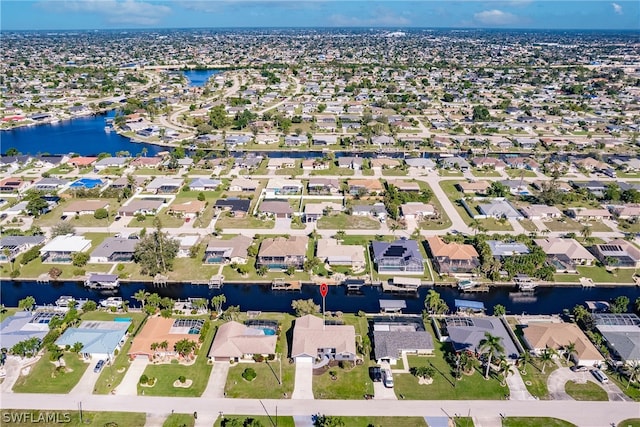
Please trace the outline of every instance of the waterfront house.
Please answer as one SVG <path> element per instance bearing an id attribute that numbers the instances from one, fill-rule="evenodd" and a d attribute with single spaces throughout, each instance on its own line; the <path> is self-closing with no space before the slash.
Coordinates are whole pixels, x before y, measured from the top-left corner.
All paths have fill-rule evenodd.
<path id="1" fill-rule="evenodd" d="M 140 331 L 133 340 L 129 350 L 128 355 L 131 359 L 142 358 L 147 358 L 150 362 L 154 357 L 165 358 L 176 358 L 180 356 L 175 349 L 175 346 L 178 341 L 185 339 L 198 343 L 201 329 L 204 322 L 202 319 L 177 319 L 161 317 L 149 317 Z M 158 345 L 166 341 L 166 346 Z"/>
<path id="2" fill-rule="evenodd" d="M 499 159 L 491 157 L 477 157 L 472 159 L 472 163 L 475 167 L 480 168 L 492 169 L 498 171 L 502 171 L 507 167 L 506 163 Z"/>
<path id="3" fill-rule="evenodd" d="M 421 220 L 432 216 L 436 213 L 433 205 L 420 202 L 407 202 L 400 206 L 401 213 L 403 218 L 410 220 Z"/>
<path id="4" fill-rule="evenodd" d="M 160 210 L 163 205 L 163 200 L 151 199 L 133 199 L 126 205 L 121 206 L 118 211 L 118 215 L 125 216 L 135 216 L 139 214 L 144 215 L 155 215 Z"/>
<path id="5" fill-rule="evenodd" d="M 214 208 L 218 211 L 229 211 L 234 217 L 239 218 L 246 216 L 250 208 L 251 201 L 249 199 L 231 198 L 225 199 L 219 199 L 215 201 Z"/>
<path id="6" fill-rule="evenodd" d="M 295 168 L 297 163 L 296 159 L 290 158 L 270 158 L 267 163 L 267 169 L 274 170 L 290 168 Z"/>
<path id="7" fill-rule="evenodd" d="M 592 315 L 596 328 L 604 338 L 604 343 L 614 357 L 616 364 L 626 364 L 631 365 L 640 363 L 640 317 L 632 313 L 595 313 Z"/>
<path id="8" fill-rule="evenodd" d="M 264 200 L 259 207 L 259 212 L 264 214 L 268 214 L 276 218 L 291 218 L 294 212 L 291 206 L 288 201 L 284 200 Z"/>
<path id="9" fill-rule="evenodd" d="M 52 312 L 44 312 L 20 311 L 6 318 L 0 324 L 0 348 L 10 349 L 16 344 L 34 338 L 41 340 L 49 333 L 49 321 L 58 315 Z"/>
<path id="10" fill-rule="evenodd" d="M 35 246 L 43 243 L 45 239 L 43 235 L 36 235 L 32 236 L 7 236 L 0 238 L 0 262 L 6 262 L 14 260 L 20 253 L 22 253 Z"/>
<path id="11" fill-rule="evenodd" d="M 373 262 L 377 265 L 378 274 L 424 274 L 424 260 L 415 240 L 400 239 L 393 242 L 372 241 Z"/>
<path id="12" fill-rule="evenodd" d="M 131 161 L 130 166 L 137 168 L 156 168 L 160 165 L 162 161 L 162 157 L 156 156 L 158 157 L 137 157 Z"/>
<path id="13" fill-rule="evenodd" d="M 79 156 L 81 157 L 73 157 L 66 163 L 79 168 L 87 167 L 93 164 L 93 163 L 97 161 L 97 157 L 85 157 Z"/>
<path id="14" fill-rule="evenodd" d="M 227 135 L 224 140 L 224 143 L 229 146 L 233 146 L 246 145 L 250 143 L 252 139 L 253 138 L 249 135 L 245 135 L 240 134 L 236 135 Z"/>
<path id="15" fill-rule="evenodd" d="M 488 203 L 478 204 L 478 209 L 480 213 L 488 218 L 494 218 L 499 219 L 503 218 L 510 219 L 521 219 L 523 218 L 522 214 L 512 206 L 510 202 L 506 200 L 500 199 L 493 199 Z"/>
<path id="16" fill-rule="evenodd" d="M 33 163 L 34 167 L 39 168 L 52 168 L 57 166 L 65 162 L 69 158 L 62 155 L 39 155 L 33 158 Z"/>
<path id="17" fill-rule="evenodd" d="M 596 256 L 603 264 L 610 267 L 627 268 L 633 268 L 635 269 L 640 267 L 640 250 L 630 242 L 622 239 L 616 239 L 606 243 L 594 245 L 593 249 Z"/>
<path id="18" fill-rule="evenodd" d="M 193 249 L 197 244 L 200 239 L 200 235 L 182 235 L 173 238 L 178 242 L 178 251 L 176 256 L 179 258 L 183 258 L 190 257 L 191 253 Z"/>
<path id="19" fill-rule="evenodd" d="M 86 360 L 113 360 L 125 343 L 131 321 L 120 320 L 116 321 L 103 321 L 92 320 L 88 321 L 84 321 L 77 327 L 69 327 L 54 343 L 61 348 L 72 347 L 77 343 L 83 344 L 79 355 Z"/>
<path id="20" fill-rule="evenodd" d="M 265 191 L 267 196 L 284 195 L 294 195 L 302 193 L 303 186 L 302 181 L 294 179 L 276 178 L 271 178 L 268 182 Z"/>
<path id="21" fill-rule="evenodd" d="M 574 239 L 553 237 L 542 239 L 534 239 L 534 243 L 542 248 L 547 255 L 547 263 L 555 267 L 557 272 L 577 272 L 576 267 L 581 265 L 586 266 L 591 266 L 596 260 L 594 256 L 578 242 Z"/>
<path id="22" fill-rule="evenodd" d="M 324 324 L 323 319 L 312 315 L 306 315 L 295 320 L 291 353 L 291 357 L 298 363 L 308 364 L 312 366 L 317 361 L 316 367 L 324 366 L 332 360 L 343 361 L 355 361 L 356 355 L 355 330 L 354 326 L 350 325 Z"/>
<path id="23" fill-rule="evenodd" d="M 360 196 L 367 195 L 374 195 L 381 194 L 383 190 L 383 187 L 380 181 L 376 179 L 351 179 L 347 181 L 348 193 L 353 196 L 360 195 Z"/>
<path id="24" fill-rule="evenodd" d="M 469 170 L 471 166 L 464 158 L 457 156 L 452 157 L 445 157 L 440 160 L 442 167 L 446 169 L 458 169 L 464 172 Z"/>
<path id="25" fill-rule="evenodd" d="M 380 147 L 387 146 L 391 146 L 395 145 L 395 140 L 392 136 L 386 135 L 376 135 L 378 136 L 373 136 L 371 139 L 371 143 L 372 145 L 376 145 Z"/>
<path id="26" fill-rule="evenodd" d="M 180 188 L 183 184 L 183 179 L 179 178 L 161 177 L 155 177 L 146 187 L 147 191 L 155 194 L 159 194 L 176 193 Z"/>
<path id="27" fill-rule="evenodd" d="M 168 213 L 183 218 L 185 218 L 187 222 L 196 218 L 201 215 L 204 211 L 206 206 L 206 202 L 197 200 L 189 200 L 182 203 L 173 203 L 169 208 Z"/>
<path id="28" fill-rule="evenodd" d="M 120 168 L 125 166 L 130 159 L 123 157 L 107 157 L 102 159 L 95 162 L 94 167 L 94 171 L 97 172 L 104 170 L 108 168 Z"/>
<path id="29" fill-rule="evenodd" d="M 438 236 L 431 236 L 426 239 L 433 262 L 435 268 L 439 274 L 463 274 L 467 275 L 473 273 L 474 269 L 480 265 L 479 256 L 476 250 L 472 245 L 456 243 L 457 242 L 446 243 Z"/>
<path id="30" fill-rule="evenodd" d="M 391 169 L 399 167 L 401 164 L 398 159 L 386 158 L 374 158 L 370 160 L 371 168 L 375 171 L 380 171 L 383 169 Z"/>
<path id="31" fill-rule="evenodd" d="M 134 252 L 139 240 L 131 239 L 114 237 L 108 237 L 91 252 L 89 262 L 94 263 L 133 262 Z"/>
<path id="32" fill-rule="evenodd" d="M 349 168 L 354 170 L 358 170 L 362 169 L 363 161 L 363 159 L 359 157 L 341 157 L 337 159 L 338 163 L 338 167 L 345 168 Z"/>
<path id="33" fill-rule="evenodd" d="M 231 263 L 246 264 L 248 257 L 247 251 L 253 242 L 253 238 L 242 235 L 238 235 L 230 239 L 214 239 L 210 240 L 205 251 L 203 263 L 208 264 L 227 264 Z"/>
<path id="34" fill-rule="evenodd" d="M 109 202 L 105 200 L 78 200 L 63 207 L 62 215 L 70 216 L 83 215 L 94 215 L 97 209 L 108 209 L 109 205 Z"/>
<path id="35" fill-rule="evenodd" d="M 259 187 L 259 182 L 255 180 L 243 178 L 234 178 L 231 182 L 229 186 L 229 192 L 253 192 Z"/>
<path id="36" fill-rule="evenodd" d="M 40 249 L 40 255 L 43 263 L 70 263 L 72 260 L 72 256 L 74 253 L 87 251 L 91 246 L 92 242 L 82 236 L 78 236 L 69 234 L 57 236 Z"/>
<path id="37" fill-rule="evenodd" d="M 551 349 L 561 353 L 571 342 L 575 345 L 575 352 L 570 356 L 577 365 L 590 366 L 598 365 L 603 362 L 603 357 L 600 353 L 575 323 L 532 322 L 527 323 L 529 324 L 522 325 L 523 339 L 528 348 L 538 357 L 546 349 Z"/>
<path id="38" fill-rule="evenodd" d="M 316 256 L 331 266 L 347 266 L 356 272 L 364 269 L 366 265 L 364 247 L 360 245 L 347 245 L 339 244 L 336 239 L 328 238 L 321 238 L 317 240 Z"/>
<path id="39" fill-rule="evenodd" d="M 287 135 L 284 139 L 284 145 L 287 146 L 297 146 L 306 145 L 310 142 L 309 141 L 308 137 L 305 135 Z"/>
<path id="40" fill-rule="evenodd" d="M 397 365 L 398 360 L 402 359 L 407 355 L 419 355 L 424 356 L 433 355 L 434 349 L 434 345 L 432 337 L 430 333 L 425 331 L 421 325 L 415 322 L 396 320 L 394 321 L 374 321 L 373 329 L 374 358 L 378 364 L 387 363 L 393 366 Z"/>
<path id="41" fill-rule="evenodd" d="M 231 361 L 238 362 L 243 360 L 252 361 L 254 356 L 258 356 L 267 357 L 275 354 L 277 339 L 275 332 L 270 329 L 249 326 L 233 321 L 229 321 L 219 326 L 208 354 L 208 359 L 214 362 L 224 361 L 226 362 Z"/>
<path id="42" fill-rule="evenodd" d="M 306 257 L 306 253 L 308 242 L 308 237 L 304 236 L 292 236 L 288 238 L 284 237 L 266 238 L 261 243 L 257 259 L 257 267 L 265 266 L 270 270 L 285 270 L 292 266 L 298 270 L 302 270 Z"/>
<path id="43" fill-rule="evenodd" d="M 260 165 L 263 159 L 263 156 L 253 155 L 255 154 L 250 153 L 243 158 L 239 158 L 235 159 L 234 164 L 234 168 L 237 168 L 250 170 L 257 169 Z"/>
<path id="44" fill-rule="evenodd" d="M 435 170 L 436 165 L 434 161 L 430 159 L 426 158 L 409 158 L 405 159 L 405 163 L 409 166 L 410 170 L 419 171 L 430 172 Z"/>
<path id="45" fill-rule="evenodd" d="M 312 139 L 312 144 L 316 146 L 321 146 L 338 145 L 338 135 L 322 134 L 315 134 Z M 334 122 L 334 126 L 329 126 L 329 128 L 334 129 L 336 124 Z M 322 128 L 327 130 L 327 127 Z"/>
<path id="46" fill-rule="evenodd" d="M 533 220 L 540 220 L 562 218 L 562 212 L 557 208 L 553 206 L 549 206 L 542 204 L 534 204 L 522 207 L 520 210 L 526 218 Z"/>
<path id="47" fill-rule="evenodd" d="M 485 241 L 489 247 L 491 254 L 494 258 L 503 259 L 508 257 L 531 253 L 529 249 L 526 244 L 515 242 L 505 242 L 494 240 Z"/>
<path id="48" fill-rule="evenodd" d="M 441 340 L 450 342 L 456 353 L 465 352 L 471 352 L 478 355 L 482 352 L 481 347 L 481 341 L 485 339 L 485 333 L 489 333 L 493 336 L 497 336 L 504 350 L 504 354 L 510 362 L 515 362 L 519 356 L 518 348 L 511 335 L 504 324 L 499 317 L 469 317 L 449 316 L 444 318 L 444 323 L 446 326 L 446 332 L 442 334 Z"/>

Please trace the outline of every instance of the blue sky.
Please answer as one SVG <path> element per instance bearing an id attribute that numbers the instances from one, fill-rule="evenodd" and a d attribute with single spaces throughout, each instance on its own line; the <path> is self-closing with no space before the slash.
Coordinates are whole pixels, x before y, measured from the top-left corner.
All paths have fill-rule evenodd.
<path id="1" fill-rule="evenodd" d="M 400 0 L 372 1 L 314 0 L 308 1 L 236 0 L 0 0 L 0 22 L 2 30 L 148 28 L 227 27 L 388 27 L 392 28 L 419 27 L 528 28 L 559 29 L 640 29 L 640 2 L 636 0 L 601 1 L 597 0 L 571 0 L 565 1 L 527 0 L 477 1 L 440 0 L 404 1 Z"/>

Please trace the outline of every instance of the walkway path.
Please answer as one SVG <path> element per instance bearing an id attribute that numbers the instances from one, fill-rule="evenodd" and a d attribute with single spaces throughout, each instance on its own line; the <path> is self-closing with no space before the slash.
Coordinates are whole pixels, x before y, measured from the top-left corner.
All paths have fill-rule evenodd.
<path id="1" fill-rule="evenodd" d="M 116 388 L 115 393 L 116 395 L 137 396 L 137 386 L 140 378 L 149 362 L 147 360 L 135 358 L 131 363 L 120 385 Z"/>
<path id="2" fill-rule="evenodd" d="M 309 399 L 314 400 L 312 383 L 313 371 L 313 360 L 310 358 L 297 358 L 295 365 L 295 384 L 292 398 L 297 400 L 302 399 L 308 400 Z"/>
<path id="3" fill-rule="evenodd" d="M 225 387 L 230 366 L 230 362 L 215 362 L 206 388 L 202 395 L 203 398 L 221 398 L 225 396 Z"/>
<path id="4" fill-rule="evenodd" d="M 507 384 L 509 388 L 510 392 L 510 400 L 536 400 L 530 393 L 527 389 L 519 371 L 515 366 L 514 369 L 514 374 L 507 376 Z"/>

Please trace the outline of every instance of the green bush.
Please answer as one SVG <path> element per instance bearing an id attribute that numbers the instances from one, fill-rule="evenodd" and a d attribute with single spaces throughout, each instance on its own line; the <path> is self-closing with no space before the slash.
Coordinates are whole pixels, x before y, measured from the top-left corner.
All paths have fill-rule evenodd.
<path id="1" fill-rule="evenodd" d="M 139 384 L 144 384 L 148 383 L 149 378 L 148 377 L 146 374 L 142 374 L 139 381 L 141 383 Z"/>
<path id="2" fill-rule="evenodd" d="M 10 277 L 12 278 L 16 278 L 19 277 L 21 273 L 19 269 L 15 269 L 10 273 Z"/>
<path id="3" fill-rule="evenodd" d="M 81 276 L 85 275 L 86 271 L 86 270 L 81 268 L 77 268 L 73 270 L 73 275 L 76 276 Z"/>
<path id="4" fill-rule="evenodd" d="M 96 209 L 94 213 L 94 218 L 97 219 L 104 219 L 108 217 L 109 215 L 108 211 L 104 208 L 98 208 L 100 209 Z"/>
<path id="5" fill-rule="evenodd" d="M 185 383 L 186 381 L 186 380 L 185 376 L 180 375 L 178 379 L 180 383 Z"/>
<path id="6" fill-rule="evenodd" d="M 37 258 L 39 257 L 39 255 L 40 249 L 45 245 L 38 245 L 31 248 L 25 252 L 22 256 L 20 263 L 23 265 L 25 265 Z"/>
<path id="7" fill-rule="evenodd" d="M 124 270 L 125 268 L 126 267 L 122 264 L 118 264 L 116 268 L 118 272 L 119 271 L 120 272 Z"/>
<path id="8" fill-rule="evenodd" d="M 243 371 L 242 376 L 246 381 L 253 381 L 257 376 L 256 372 L 255 371 L 253 368 L 247 368 Z"/>

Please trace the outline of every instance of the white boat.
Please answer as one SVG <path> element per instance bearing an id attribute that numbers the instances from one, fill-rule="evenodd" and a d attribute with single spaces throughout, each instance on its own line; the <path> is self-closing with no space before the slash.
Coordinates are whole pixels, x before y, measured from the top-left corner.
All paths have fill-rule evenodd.
<path id="1" fill-rule="evenodd" d="M 468 290 L 473 288 L 477 286 L 479 284 L 478 283 L 472 280 L 462 280 L 458 282 L 458 288 L 461 290 Z"/>
<path id="2" fill-rule="evenodd" d="M 108 297 L 107 299 L 101 300 L 99 302 L 102 307 L 116 307 L 118 308 L 122 306 L 123 301 L 121 297 Z"/>
<path id="3" fill-rule="evenodd" d="M 77 308 L 81 308 L 89 299 L 77 299 L 72 296 L 62 295 L 56 300 L 55 305 L 61 308 L 69 308 L 73 305 Z"/>
<path id="4" fill-rule="evenodd" d="M 529 276 L 521 274 L 517 274 L 513 281 L 517 284 L 520 291 L 533 291 L 538 285 L 537 283 L 532 280 Z"/>
<path id="5" fill-rule="evenodd" d="M 105 132 L 109 133 L 114 129 L 110 126 L 105 126 L 104 128 Z"/>

